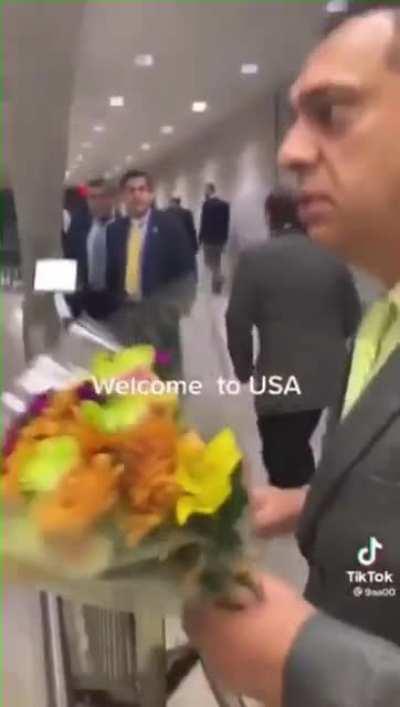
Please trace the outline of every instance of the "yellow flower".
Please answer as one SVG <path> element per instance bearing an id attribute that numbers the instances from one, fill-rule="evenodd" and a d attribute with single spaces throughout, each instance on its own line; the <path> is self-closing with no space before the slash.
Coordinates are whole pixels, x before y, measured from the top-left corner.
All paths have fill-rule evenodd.
<path id="1" fill-rule="evenodd" d="M 225 502 L 232 493 L 232 476 L 242 457 L 234 436 L 231 430 L 227 428 L 223 430 L 206 445 L 197 445 L 192 454 L 188 453 L 188 449 L 184 445 L 179 454 L 179 463 L 176 478 L 184 493 L 177 501 L 176 510 L 177 521 L 180 526 L 185 525 L 192 514 L 198 514 L 213 515 Z"/>

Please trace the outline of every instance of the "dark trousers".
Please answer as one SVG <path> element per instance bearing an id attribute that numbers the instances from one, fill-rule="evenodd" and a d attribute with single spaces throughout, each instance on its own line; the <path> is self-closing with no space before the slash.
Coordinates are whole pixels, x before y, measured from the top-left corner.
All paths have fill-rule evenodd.
<path id="1" fill-rule="evenodd" d="M 221 267 L 222 254 L 224 247 L 224 243 L 216 244 L 204 243 L 204 258 L 206 267 L 211 271 L 212 281 L 212 289 L 214 293 L 218 293 L 221 291 L 223 283 L 223 279 Z"/>
<path id="2" fill-rule="evenodd" d="M 315 471 L 315 462 L 312 449 L 310 445 L 310 439 L 318 424 L 323 410 L 312 410 L 300 412 L 277 415 L 266 414 L 258 417 L 258 427 L 262 443 L 262 455 L 264 464 L 269 474 L 271 484 L 283 488 L 293 488 L 300 487 L 308 483 Z"/>

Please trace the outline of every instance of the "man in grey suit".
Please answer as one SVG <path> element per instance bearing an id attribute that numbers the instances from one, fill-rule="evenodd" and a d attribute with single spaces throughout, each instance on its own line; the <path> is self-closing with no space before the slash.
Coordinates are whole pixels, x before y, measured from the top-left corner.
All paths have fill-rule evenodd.
<path id="1" fill-rule="evenodd" d="M 309 490 L 280 490 L 272 487 L 254 499 L 257 526 L 267 536 L 297 529 L 300 545 L 311 567 L 305 600 L 285 584 L 266 575 L 261 580 L 266 600 L 233 615 L 220 609 L 200 607 L 187 615 L 188 630 L 209 664 L 231 688 L 259 699 L 271 707 L 398 707 L 400 703 L 400 628 L 399 613 L 400 567 L 400 141 L 400 10 L 371 12 L 347 22 L 327 38 L 311 56 L 290 94 L 297 117 L 280 152 L 281 163 L 298 173 L 300 190 L 300 213 L 311 237 L 377 277 L 386 284 L 387 294 L 366 315 L 356 339 L 349 376 L 337 423 L 332 427 L 320 467 Z"/>
<path id="2" fill-rule="evenodd" d="M 234 278 L 226 319 L 228 346 L 237 378 L 243 383 L 249 383 L 254 395 L 264 464 L 269 474 L 270 483 L 281 488 L 301 487 L 309 482 L 316 468 L 310 439 L 320 419 L 323 410 L 333 405 L 339 395 L 348 357 L 347 340 L 355 334 L 361 315 L 361 306 L 351 274 L 343 262 L 307 237 L 297 219 L 295 198 L 289 191 L 281 189 L 269 194 L 265 205 L 271 233 L 271 239 L 242 253 Z M 259 341 L 259 353 L 255 365 L 252 333 L 255 326 Z"/>

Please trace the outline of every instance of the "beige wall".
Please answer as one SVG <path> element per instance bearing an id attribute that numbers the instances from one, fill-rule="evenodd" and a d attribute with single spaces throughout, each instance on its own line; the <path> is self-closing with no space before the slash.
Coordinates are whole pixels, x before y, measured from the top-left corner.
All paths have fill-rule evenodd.
<path id="1" fill-rule="evenodd" d="M 266 229 L 263 212 L 263 202 L 273 183 L 275 142 L 274 133 L 274 112 L 272 96 L 265 96 L 206 133 L 199 139 L 182 147 L 161 164 L 151 165 L 157 181 L 157 201 L 161 207 L 165 206 L 170 195 L 174 193 L 181 195 L 184 204 L 193 209 L 197 222 L 199 218 L 205 182 L 212 181 L 216 183 L 219 194 L 231 202 L 231 245 L 242 247 L 248 243 L 261 240 L 266 237 Z"/>
<path id="2" fill-rule="evenodd" d="M 263 204 L 265 197 L 274 184 L 277 142 L 275 122 L 274 97 L 269 93 L 206 133 L 200 138 L 176 150 L 166 161 L 150 166 L 157 183 L 157 201 L 161 207 L 167 206 L 169 195 L 176 194 L 182 196 L 183 204 L 194 211 L 197 224 L 199 220 L 205 182 L 212 181 L 216 183 L 220 195 L 231 202 L 231 219 L 230 252 L 234 255 L 248 244 L 261 241 L 267 237 L 267 228 L 264 221 Z M 369 304 L 383 289 L 366 274 L 353 269 L 360 295 L 364 305 Z M 277 129 L 282 136 L 282 127 Z"/>

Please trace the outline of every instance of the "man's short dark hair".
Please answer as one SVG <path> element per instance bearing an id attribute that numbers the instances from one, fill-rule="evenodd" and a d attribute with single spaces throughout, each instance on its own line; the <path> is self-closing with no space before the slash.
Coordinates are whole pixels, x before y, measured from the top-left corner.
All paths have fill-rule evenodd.
<path id="1" fill-rule="evenodd" d="M 277 232 L 289 229 L 302 232 L 303 228 L 299 220 L 297 212 L 297 202 L 292 192 L 287 189 L 279 188 L 269 194 L 265 201 L 265 209 L 268 214 L 271 230 Z"/>
<path id="2" fill-rule="evenodd" d="M 364 16 L 371 12 L 386 11 L 390 14 L 393 22 L 394 32 L 394 36 L 389 46 L 386 58 L 388 66 L 391 70 L 400 71 L 400 0 L 388 0 L 384 1 L 374 0 L 349 0 L 346 10 L 339 12 L 330 14 L 326 26 L 326 33 L 328 34 L 349 19 L 359 16 Z"/>
<path id="3" fill-rule="evenodd" d="M 154 185 L 153 179 L 151 175 L 147 171 L 143 170 L 129 170 L 121 177 L 120 182 L 120 188 L 124 189 L 128 181 L 132 179 L 136 179 L 141 178 L 145 180 L 148 188 L 151 191 L 153 191 Z"/>
<path id="4" fill-rule="evenodd" d="M 217 192 L 216 191 L 216 187 L 214 183 L 212 182 L 208 182 L 205 187 L 213 193 Z"/>

